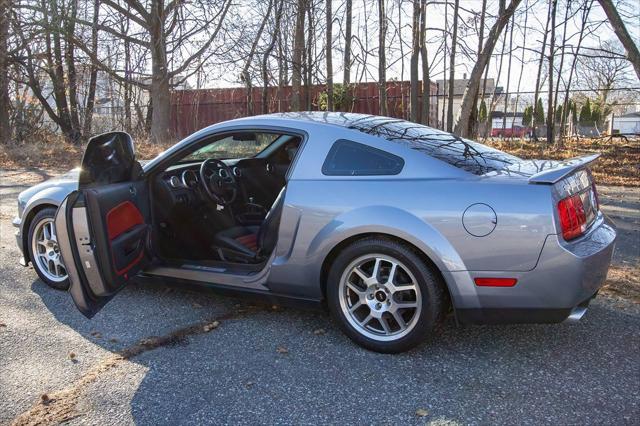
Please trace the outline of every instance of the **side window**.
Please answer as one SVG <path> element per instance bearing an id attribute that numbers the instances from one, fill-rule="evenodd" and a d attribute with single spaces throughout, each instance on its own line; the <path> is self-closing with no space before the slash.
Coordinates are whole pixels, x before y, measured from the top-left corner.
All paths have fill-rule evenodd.
<path id="1" fill-rule="evenodd" d="M 404 159 L 379 149 L 362 144 L 346 140 L 339 140 L 334 143 L 327 156 L 322 168 L 322 173 L 326 175 L 339 176 L 394 175 L 399 174 L 404 166 Z"/>

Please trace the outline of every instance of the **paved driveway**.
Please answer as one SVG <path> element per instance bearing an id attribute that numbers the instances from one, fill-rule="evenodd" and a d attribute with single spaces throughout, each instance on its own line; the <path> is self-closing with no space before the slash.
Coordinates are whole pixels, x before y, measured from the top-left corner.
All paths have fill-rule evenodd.
<path id="1" fill-rule="evenodd" d="M 623 300 L 597 299 L 581 323 L 543 326 L 478 326 L 457 328 L 450 318 L 434 339 L 415 351 L 395 356 L 376 354 L 360 349 L 342 335 L 324 312 L 255 306 L 239 300 L 190 289 L 141 283 L 129 286 L 90 322 L 78 313 L 66 293 L 52 290 L 39 281 L 32 269 L 19 266 L 10 221 L 15 212 L 16 193 L 42 178 L 36 174 L 1 172 L 0 193 L 0 425 L 17 419 L 26 423 L 40 421 L 92 424 L 313 423 L 347 423 L 574 424 L 583 423 L 637 424 L 640 414 L 640 308 Z M 629 228 L 629 240 L 637 245 L 638 205 L 630 206 L 621 200 L 619 209 Z M 637 263 L 637 252 L 627 253 L 634 245 L 622 244 L 627 252 L 616 254 L 616 262 Z M 614 205 L 617 191 L 602 196 Z"/>

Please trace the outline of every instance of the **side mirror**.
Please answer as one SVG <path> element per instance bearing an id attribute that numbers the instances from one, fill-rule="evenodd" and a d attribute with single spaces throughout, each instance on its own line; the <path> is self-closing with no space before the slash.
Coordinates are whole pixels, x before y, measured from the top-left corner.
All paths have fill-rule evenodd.
<path id="1" fill-rule="evenodd" d="M 139 166 L 135 159 L 135 152 L 132 138 L 127 132 L 109 132 L 94 137 L 89 140 L 83 157 L 79 181 L 79 188 L 85 188 L 91 186 L 95 186 L 128 181 L 132 179 L 136 173 L 138 173 Z"/>

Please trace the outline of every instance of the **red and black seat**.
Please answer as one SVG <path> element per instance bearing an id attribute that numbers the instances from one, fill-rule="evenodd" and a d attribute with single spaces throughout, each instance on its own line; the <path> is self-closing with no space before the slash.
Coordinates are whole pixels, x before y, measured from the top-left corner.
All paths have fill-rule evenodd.
<path id="1" fill-rule="evenodd" d="M 214 246 L 223 260 L 246 260 L 244 261 L 256 260 L 260 257 L 270 254 L 275 247 L 278 236 L 278 230 L 284 202 L 284 195 L 285 189 L 283 188 L 277 197 L 268 213 L 260 226 L 237 226 L 218 232 L 214 238 Z"/>

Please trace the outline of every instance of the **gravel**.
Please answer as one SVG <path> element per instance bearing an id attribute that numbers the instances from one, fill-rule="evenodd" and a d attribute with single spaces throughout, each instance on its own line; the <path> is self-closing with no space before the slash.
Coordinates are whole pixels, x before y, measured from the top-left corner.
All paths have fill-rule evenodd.
<path id="1" fill-rule="evenodd" d="M 241 300 L 174 286 L 137 283 L 126 288 L 90 321 L 77 312 L 68 294 L 47 288 L 30 268 L 20 267 L 10 220 L 15 213 L 15 196 L 30 183 L 23 174 L 0 173 L 0 424 L 9 423 L 35 406 L 28 420 L 39 420 L 57 404 L 68 403 L 67 421 L 72 424 L 170 424 L 237 423 L 330 424 L 339 423 L 448 424 L 550 424 L 637 424 L 640 413 L 640 308 L 622 300 L 598 298 L 578 324 L 457 327 L 450 318 L 435 337 L 416 350 L 400 355 L 381 355 L 358 348 L 339 332 L 325 312 L 252 306 Z M 178 331 L 189 330 L 184 337 L 156 347 L 141 342 Z M 208 323 L 220 317 L 220 326 L 205 332 L 191 325 Z M 128 348 L 140 349 L 137 355 L 123 358 L 113 355 Z M 619 261 L 637 262 L 637 254 L 623 254 Z M 47 406 L 39 402 L 44 393 L 53 399 Z"/>

